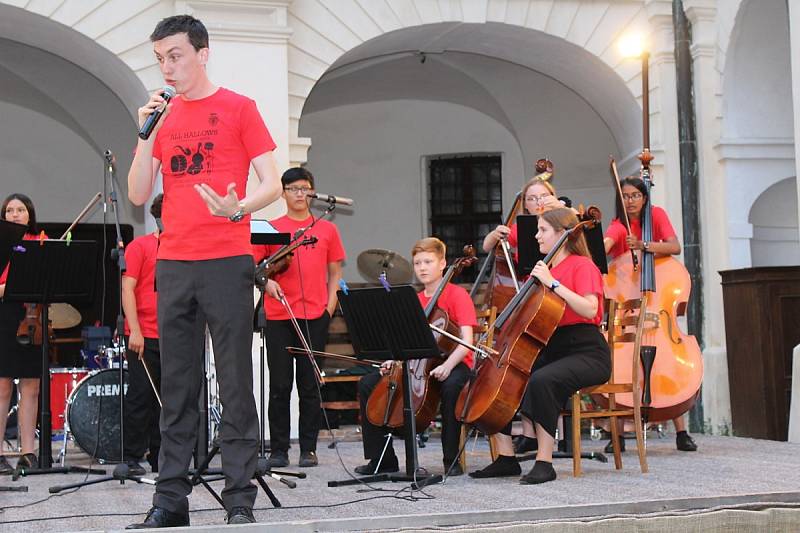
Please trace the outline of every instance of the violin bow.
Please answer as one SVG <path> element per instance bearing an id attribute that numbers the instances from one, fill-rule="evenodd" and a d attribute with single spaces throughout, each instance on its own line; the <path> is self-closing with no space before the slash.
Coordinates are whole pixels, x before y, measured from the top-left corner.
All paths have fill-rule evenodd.
<path id="1" fill-rule="evenodd" d="M 91 199 L 88 203 L 73 222 L 62 235 L 59 240 L 65 239 L 72 229 L 77 225 L 90 209 L 102 198 L 102 192 L 97 192 Z"/>
<path id="2" fill-rule="evenodd" d="M 300 340 L 304 350 L 308 357 L 314 370 L 316 379 L 318 383 L 322 383 L 322 373 L 314 358 L 312 350 L 300 327 L 298 322 L 290 306 L 286 300 L 284 295 L 280 292 L 279 296 L 279 300 L 286 310 L 289 315 L 292 324 L 298 337 Z"/>
<path id="3" fill-rule="evenodd" d="M 610 167 L 611 173 L 620 205 L 622 206 L 622 210 L 625 226 L 629 235 L 631 235 L 631 228 L 629 218 L 626 211 L 620 183 L 620 179 L 618 173 L 616 163 L 613 157 L 610 155 Z M 632 259 L 633 270 L 637 271 L 639 262 L 635 250 L 631 249 L 630 251 Z"/>

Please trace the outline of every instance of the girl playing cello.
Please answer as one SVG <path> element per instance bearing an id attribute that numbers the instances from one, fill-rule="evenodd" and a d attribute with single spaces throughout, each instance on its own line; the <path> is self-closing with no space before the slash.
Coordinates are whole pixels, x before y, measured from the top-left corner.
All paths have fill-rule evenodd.
<path id="1" fill-rule="evenodd" d="M 592 261 L 583 235 L 579 234 L 576 238 L 570 238 L 554 257 L 551 270 L 543 261 L 536 264 L 531 274 L 566 302 L 566 308 L 557 328 L 535 362 L 520 408 L 522 414 L 534 422 L 538 446 L 536 461 L 531 471 L 521 478 L 522 484 L 538 484 L 556 479 L 556 473 L 552 465 L 555 429 L 560 412 L 567 399 L 578 389 L 607 381 L 611 373 L 610 355 L 607 343 L 598 327 L 602 317 L 603 282 L 600 271 Z M 579 223 L 572 209 L 561 208 L 540 213 L 536 238 L 542 253 L 549 253 L 564 231 Z M 470 473 L 471 477 L 480 478 L 519 475 L 521 471 L 512 446 L 509 423 L 496 439 L 499 455 L 495 461 L 483 469 Z"/>
<path id="2" fill-rule="evenodd" d="M 661 255 L 680 255 L 681 246 L 668 216 L 664 209 L 652 205 L 652 242 L 641 241 L 642 234 L 641 215 L 649 199 L 645 184 L 639 176 L 633 175 L 620 180 L 623 206 L 618 200 L 616 217 L 609 226 L 605 235 L 604 242 L 606 253 L 615 258 L 632 250 L 644 250 Z M 676 432 L 676 448 L 681 451 L 697 451 L 697 445 L 686 430 L 686 424 L 682 415 L 673 419 Z M 628 234 L 625 226 L 622 222 L 626 213 L 629 220 L 632 234 Z M 605 449 L 607 453 L 613 452 L 613 442 L 609 442 Z M 625 451 L 624 439 L 621 439 L 621 451 Z"/>

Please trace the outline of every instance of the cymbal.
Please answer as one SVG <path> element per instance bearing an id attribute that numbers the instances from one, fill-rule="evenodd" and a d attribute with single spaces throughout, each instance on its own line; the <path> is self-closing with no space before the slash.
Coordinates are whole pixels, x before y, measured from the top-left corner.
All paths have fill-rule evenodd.
<path id="1" fill-rule="evenodd" d="M 54 329 L 66 329 L 74 327 L 80 324 L 82 320 L 80 312 L 68 303 L 54 303 L 49 305 L 48 317 L 51 324 Z"/>
<path id="2" fill-rule="evenodd" d="M 411 283 L 412 269 L 410 264 L 407 260 L 397 253 L 393 251 L 384 249 L 369 249 L 360 253 L 357 258 L 357 264 L 359 272 L 368 280 L 376 283 L 380 282 L 379 275 L 385 271 L 388 282 L 393 285 Z"/>

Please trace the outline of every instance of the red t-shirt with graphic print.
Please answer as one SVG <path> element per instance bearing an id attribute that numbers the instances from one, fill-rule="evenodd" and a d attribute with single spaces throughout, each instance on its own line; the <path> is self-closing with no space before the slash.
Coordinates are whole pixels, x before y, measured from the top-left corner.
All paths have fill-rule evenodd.
<path id="1" fill-rule="evenodd" d="M 305 232 L 302 238 L 316 237 L 317 241 L 313 244 L 301 246 L 294 250 L 294 255 L 288 268 L 285 272 L 276 275 L 274 279 L 281 287 L 287 302 L 297 319 L 316 319 L 323 315 L 328 303 L 328 264 L 345 260 L 345 253 L 337 227 L 327 220 L 318 220 L 311 229 Z M 284 216 L 269 222 L 279 231 L 294 234 L 298 229 L 311 226 L 312 216 L 300 221 Z M 289 315 L 280 301 L 265 295 L 265 313 L 268 320 L 289 320 Z M 253 245 L 252 252 L 256 263 L 278 251 L 281 246 L 271 245 Z"/>
<path id="2" fill-rule="evenodd" d="M 136 302 L 137 316 L 142 336 L 146 338 L 158 338 L 157 315 L 157 296 L 155 290 L 155 269 L 158 246 L 158 238 L 153 234 L 148 234 L 137 238 L 130 242 L 125 249 L 126 265 L 126 270 L 122 276 L 137 280 L 134 292 Z M 125 334 L 130 335 L 130 329 L 126 317 L 125 324 Z"/>
<path id="3" fill-rule="evenodd" d="M 468 293 L 464 288 L 449 282 L 445 287 L 437 302 L 437 307 L 446 312 L 449 320 L 453 322 L 460 327 L 467 326 L 477 327 L 477 319 L 474 305 Z M 419 291 L 418 295 L 419 301 L 424 309 L 427 305 L 431 298 L 424 294 L 424 291 Z M 471 350 L 464 357 L 463 361 L 468 367 L 472 367 L 474 358 Z"/>
<path id="4" fill-rule="evenodd" d="M 274 150 L 276 146 L 258 111 L 254 101 L 224 88 L 219 88 L 213 95 L 197 100 L 186 100 L 179 96 L 172 100 L 172 109 L 158 133 L 154 144 L 153 157 L 161 162 L 164 189 L 163 216 L 165 231 L 161 234 L 158 258 L 176 260 L 203 260 L 251 254 L 249 215 L 236 224 L 226 218 L 211 215 L 204 201 L 194 188 L 195 184 L 206 183 L 222 196 L 226 196 L 228 183 L 235 183 L 237 196 L 242 199 L 246 194 L 246 186 L 251 160 L 267 152 Z"/>

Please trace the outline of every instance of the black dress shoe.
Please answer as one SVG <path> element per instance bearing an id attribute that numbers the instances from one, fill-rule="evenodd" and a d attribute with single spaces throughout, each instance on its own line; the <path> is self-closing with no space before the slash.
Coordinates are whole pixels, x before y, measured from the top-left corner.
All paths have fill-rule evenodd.
<path id="1" fill-rule="evenodd" d="M 613 438 L 607 444 L 604 449 L 604 452 L 610 454 L 614 454 Z M 625 440 L 621 435 L 619 439 L 620 443 L 620 453 L 624 453 L 626 451 Z"/>
<path id="2" fill-rule="evenodd" d="M 690 435 L 686 431 L 682 431 L 676 434 L 676 448 L 680 451 L 692 452 L 698 449 L 697 445 Z"/>
<path id="3" fill-rule="evenodd" d="M 189 526 L 190 522 L 188 513 L 175 513 L 159 507 L 154 506 L 149 511 L 143 522 L 129 525 L 125 529 L 142 529 L 155 528 L 172 527 Z"/>
<path id="4" fill-rule="evenodd" d="M 270 453 L 268 460 L 268 468 L 279 468 L 288 466 L 289 464 L 288 454 L 285 452 L 275 451 Z"/>
<path id="5" fill-rule="evenodd" d="M 144 468 L 138 461 L 134 460 L 127 460 L 126 463 L 128 467 L 128 474 L 134 476 L 143 476 L 147 473 Z"/>
<path id="6" fill-rule="evenodd" d="M 242 506 L 238 507 L 233 507 L 226 517 L 226 523 L 230 525 L 255 523 L 256 521 L 251 508 Z"/>
<path id="7" fill-rule="evenodd" d="M 371 475 L 375 473 L 391 473 L 400 471 L 397 457 L 393 455 L 391 456 L 385 456 L 379 467 L 377 459 L 372 459 L 366 464 L 358 466 L 354 469 L 355 473 L 362 475 Z"/>
<path id="8" fill-rule="evenodd" d="M 455 462 L 451 467 L 449 462 L 444 462 L 445 476 L 450 477 L 463 476 L 464 472 L 459 462 Z"/>
<path id="9" fill-rule="evenodd" d="M 500 455 L 491 464 L 480 470 L 474 471 L 469 473 L 469 476 L 475 478 L 487 478 L 498 477 L 515 476 L 520 475 L 521 469 L 519 462 L 515 457 Z"/>
<path id="10" fill-rule="evenodd" d="M 301 452 L 298 463 L 298 467 L 314 467 L 318 465 L 318 459 L 315 451 L 311 451 L 307 452 Z"/>
<path id="11" fill-rule="evenodd" d="M 538 447 L 538 442 L 536 438 L 528 437 L 524 435 L 517 435 L 513 440 L 513 448 L 515 454 L 520 454 L 537 451 Z"/>
<path id="12" fill-rule="evenodd" d="M 557 478 L 556 473 L 552 465 L 552 463 L 543 461 L 536 461 L 530 472 L 521 477 L 520 482 L 522 484 L 539 484 L 554 480 Z"/>

